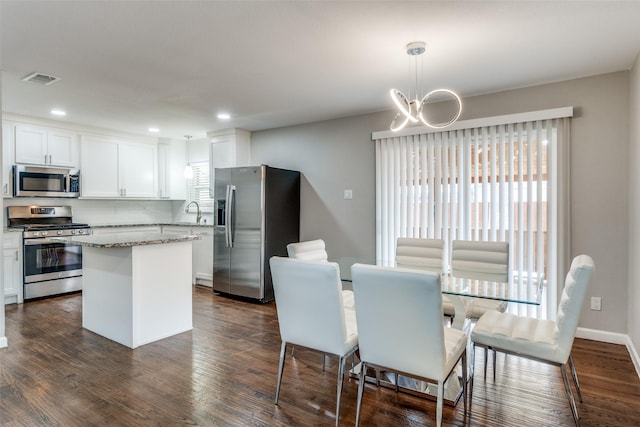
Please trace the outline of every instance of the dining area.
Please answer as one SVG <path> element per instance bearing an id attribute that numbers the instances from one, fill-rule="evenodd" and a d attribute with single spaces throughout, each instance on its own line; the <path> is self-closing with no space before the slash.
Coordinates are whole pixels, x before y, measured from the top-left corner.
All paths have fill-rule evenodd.
<path id="1" fill-rule="evenodd" d="M 377 401 L 384 392 L 394 401 L 399 393 L 424 399 L 423 412 L 438 426 L 442 425 L 444 406 L 463 412 L 465 421 L 473 415 L 473 382 L 482 381 L 482 388 L 499 387 L 500 379 L 496 379 L 497 354 L 504 354 L 504 365 L 497 370 L 508 369 L 512 358 L 541 362 L 554 368 L 564 387 L 552 393 L 565 395 L 565 406 L 560 417 L 580 426 L 580 403 L 583 399 L 571 351 L 579 319 L 580 312 L 594 267 L 593 259 L 587 255 L 575 256 L 567 273 L 555 320 L 518 314 L 516 307 L 521 305 L 540 306 L 545 290 L 544 274 L 522 274 L 510 264 L 509 242 L 435 239 L 433 238 L 397 238 L 393 263 L 384 263 L 379 260 L 352 258 L 331 259 L 321 239 L 288 244 L 288 257 L 274 257 L 270 260 L 281 340 L 275 400 L 277 406 L 286 387 L 286 359 L 295 359 L 296 352 L 305 349 L 321 353 L 323 375 L 328 357 L 338 357 L 335 425 L 339 425 L 343 384 L 346 377 L 357 382 L 355 425 L 371 425 L 366 416 L 368 395 L 375 391 Z M 475 372 L 476 356 L 483 357 L 482 375 Z M 487 377 L 487 367 L 493 370 Z"/>

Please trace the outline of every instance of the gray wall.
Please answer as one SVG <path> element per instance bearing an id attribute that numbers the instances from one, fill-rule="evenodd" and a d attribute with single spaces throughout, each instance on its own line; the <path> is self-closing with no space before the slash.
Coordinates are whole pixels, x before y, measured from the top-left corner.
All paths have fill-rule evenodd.
<path id="1" fill-rule="evenodd" d="M 581 319 L 581 327 L 621 333 L 627 333 L 628 195 L 629 115 L 629 72 L 620 72 L 599 76 L 479 96 L 465 99 L 462 119 L 467 119 L 570 106 L 576 107 L 572 123 L 571 210 L 571 257 L 585 252 L 595 258 L 596 270 L 588 296 L 602 296 L 602 312 L 590 311 L 586 300 Z M 303 239 L 324 238 L 330 257 L 354 255 L 373 258 L 375 253 L 375 152 L 370 133 L 387 129 L 394 113 L 390 111 L 369 115 L 252 133 L 252 161 L 257 164 L 264 163 L 274 166 L 297 169 L 303 173 L 301 234 Z M 343 200 L 343 189 L 353 189 L 353 200 Z"/>
<path id="2" fill-rule="evenodd" d="M 630 153 L 629 158 L 630 174 L 629 181 L 630 185 L 629 194 L 629 275 L 628 320 L 628 333 L 636 353 L 640 353 L 640 314 L 638 310 L 640 306 L 640 263 L 633 261 L 640 259 L 640 168 L 636 167 L 640 164 L 640 120 L 637 119 L 640 115 L 640 55 L 639 55 L 631 72 L 630 87 L 630 106 L 629 110 L 630 124 Z"/>

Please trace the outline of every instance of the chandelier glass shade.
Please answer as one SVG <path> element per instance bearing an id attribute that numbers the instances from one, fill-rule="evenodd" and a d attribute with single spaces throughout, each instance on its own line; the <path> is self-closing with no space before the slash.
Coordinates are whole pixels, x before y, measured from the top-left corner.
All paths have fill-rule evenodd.
<path id="1" fill-rule="evenodd" d="M 416 87 L 415 94 L 415 98 L 411 99 L 398 89 L 391 89 L 390 94 L 391 98 L 398 110 L 398 112 L 392 122 L 390 128 L 394 132 L 402 129 L 409 123 L 415 124 L 421 122 L 426 126 L 433 128 L 444 128 L 451 125 L 460 117 L 462 110 L 462 103 L 460 98 L 454 91 L 447 89 L 436 89 L 429 92 L 423 96 L 419 96 L 417 88 L 418 77 L 417 56 L 422 55 L 426 49 L 426 44 L 423 42 L 412 42 L 407 45 L 407 54 L 416 58 L 416 74 L 415 81 Z M 458 106 L 452 119 L 445 123 L 434 124 L 428 121 L 425 117 L 425 106 L 432 96 L 444 95 L 453 98 Z"/>

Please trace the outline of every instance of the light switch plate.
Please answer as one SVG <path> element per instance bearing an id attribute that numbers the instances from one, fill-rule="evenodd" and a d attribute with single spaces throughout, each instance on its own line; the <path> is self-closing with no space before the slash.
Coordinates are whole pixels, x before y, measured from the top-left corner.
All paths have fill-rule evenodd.
<path id="1" fill-rule="evenodd" d="M 352 191 L 351 189 L 345 189 L 343 195 L 344 193 L 344 199 L 347 200 L 351 200 L 353 198 Z"/>

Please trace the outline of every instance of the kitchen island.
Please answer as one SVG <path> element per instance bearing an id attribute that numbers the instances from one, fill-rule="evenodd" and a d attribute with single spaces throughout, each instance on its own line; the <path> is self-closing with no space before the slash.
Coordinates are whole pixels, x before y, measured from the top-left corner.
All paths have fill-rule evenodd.
<path id="1" fill-rule="evenodd" d="M 199 236 L 138 232 L 80 236 L 58 239 L 83 245 L 83 292 L 82 327 L 126 346 L 133 348 L 192 329 L 192 240 L 198 240 Z"/>

